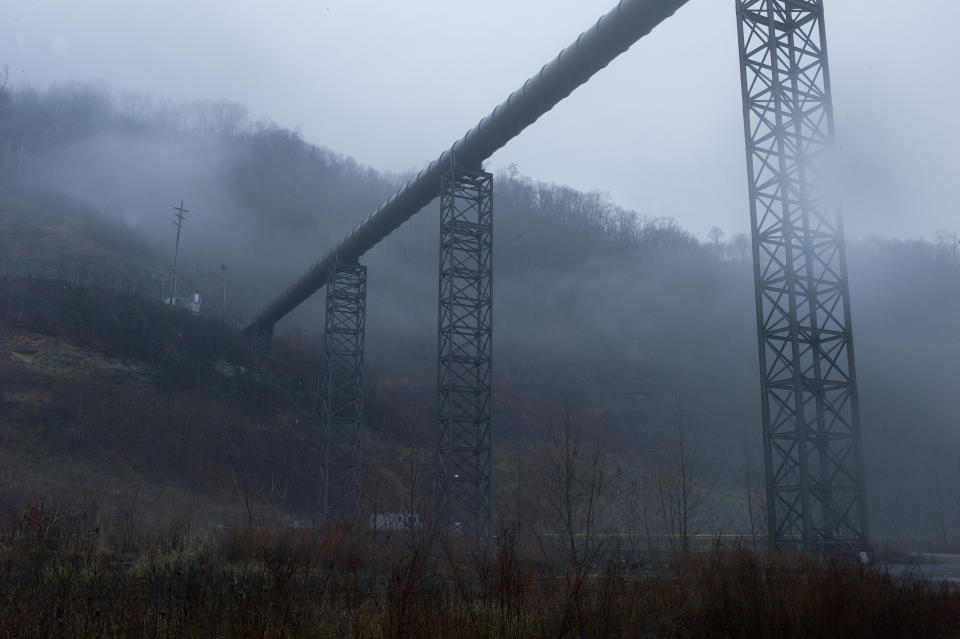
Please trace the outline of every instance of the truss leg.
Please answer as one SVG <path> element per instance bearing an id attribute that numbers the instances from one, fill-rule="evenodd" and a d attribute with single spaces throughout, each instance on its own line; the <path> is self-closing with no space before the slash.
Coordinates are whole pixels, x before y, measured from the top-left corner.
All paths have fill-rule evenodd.
<path id="1" fill-rule="evenodd" d="M 440 434 L 435 485 L 439 516 L 452 536 L 474 543 L 484 543 L 490 536 L 491 439 L 492 253 L 492 175 L 455 168 L 443 177 L 441 195 L 439 316 L 438 417 Z"/>
<path id="2" fill-rule="evenodd" d="M 860 420 L 843 231 L 838 211 L 826 203 L 817 176 L 823 154 L 833 146 L 834 130 L 822 0 L 736 0 L 738 23 L 752 229 L 759 350 L 762 379 L 762 405 L 769 543 L 774 548 L 826 552 L 862 549 L 868 546 L 868 526 L 863 481 Z"/>
<path id="3" fill-rule="evenodd" d="M 356 263 L 331 265 L 327 274 L 323 387 L 321 393 L 321 410 L 322 444 L 320 481 L 321 507 L 326 520 L 349 519 L 359 516 L 359 500 L 361 488 L 360 461 L 360 432 L 363 420 L 362 375 L 364 351 L 366 290 L 367 274 L 366 267 Z"/>

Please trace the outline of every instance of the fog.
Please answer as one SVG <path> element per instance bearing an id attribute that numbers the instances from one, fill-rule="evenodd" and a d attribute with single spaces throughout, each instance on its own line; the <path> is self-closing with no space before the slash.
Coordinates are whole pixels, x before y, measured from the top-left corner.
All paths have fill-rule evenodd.
<path id="1" fill-rule="evenodd" d="M 498 442 L 520 449 L 542 437 L 543 423 L 529 415 L 549 415 L 562 397 L 578 409 L 597 434 L 621 448 L 626 460 L 655 455 L 669 439 L 678 396 L 704 458 L 702 467 L 713 483 L 733 487 L 742 483 L 747 449 L 759 460 L 759 410 L 751 266 L 741 237 L 723 237 L 718 244 L 700 244 L 673 220 L 622 210 L 609 196 L 536 181 L 512 170 L 499 172 L 496 182 L 496 323 Z M 99 88 L 75 86 L 43 92 L 14 92 L 4 134 L 23 143 L 25 150 L 19 173 L 5 159 L 1 188 L 8 202 L 45 201 L 36 194 L 50 192 L 73 199 L 77 211 L 122 233 L 146 242 L 157 279 L 168 269 L 173 246 L 172 206 L 183 197 L 188 210 L 181 247 L 182 286 L 219 300 L 219 265 L 228 265 L 228 310 L 242 321 L 398 187 L 401 178 L 376 172 L 334 152 L 308 145 L 297 134 L 276 125 L 250 122 L 239 106 L 216 103 L 171 104 L 160 101 L 136 108 Z M 851 247 L 851 284 L 861 384 L 871 501 L 881 536 L 903 538 L 935 534 L 938 512 L 950 531 L 960 524 L 960 510 L 943 504 L 954 497 L 917 498 L 956 476 L 960 439 L 957 427 L 956 317 L 960 311 L 960 265 L 949 235 L 923 242 L 855 241 Z M 369 266 L 368 365 L 375 379 L 428 389 L 435 373 L 437 210 L 434 203 L 363 258 Z M 317 295 L 280 324 L 280 332 L 315 340 L 322 319 L 322 295 Z M 431 414 L 430 392 L 408 398 L 419 415 Z M 101 246 L 87 249 L 89 260 L 105 259 Z M 430 440 L 430 421 L 422 421 L 420 438 Z M 7 251 L 4 262 L 16 261 L 17 250 Z"/>
<path id="2" fill-rule="evenodd" d="M 217 300 L 221 265 L 227 265 L 228 315 L 242 323 L 399 187 L 410 173 L 447 146 L 606 9 L 606 2 L 489 2 L 482 11 L 425 0 L 403 4 L 331 1 L 321 5 L 190 4 L 36 3 L 9 8 L 14 17 L 0 28 L 0 65 L 10 64 L 10 109 L 0 121 L 0 192 L 8 213 L 40 194 L 64 196 L 80 214 L 145 243 L 151 253 L 142 258 L 163 274 L 172 256 L 172 207 L 182 199 L 188 209 L 181 249 L 184 286 Z M 537 421 L 566 397 L 623 456 L 652 456 L 671 435 L 676 404 L 682 401 L 709 480 L 727 489 L 741 485 L 748 451 L 761 458 L 752 266 L 742 248 L 748 219 L 734 20 L 731 2 L 695 1 L 489 161 L 496 177 L 496 378 L 498 443 L 523 449 L 543 434 Z M 959 168 L 956 128 L 947 127 L 952 96 L 942 82 L 959 55 L 933 34 L 959 16 L 955 3 L 929 1 L 928 11 L 905 12 L 891 2 L 831 2 L 828 23 L 840 141 L 834 174 L 850 238 L 850 277 L 864 419 L 869 502 L 881 538 L 960 535 L 960 497 L 930 487 L 957 483 L 960 459 L 957 319 L 960 315 L 960 266 L 955 248 L 957 225 L 952 183 Z M 435 376 L 438 213 L 434 203 L 363 258 L 369 269 L 368 362 L 377 379 L 429 388 Z M 279 333 L 316 341 L 324 303 L 318 294 L 280 324 Z M 464 74 L 464 60 L 483 60 L 482 74 Z M 714 225 L 726 232 L 718 243 L 700 241 Z"/>
<path id="3" fill-rule="evenodd" d="M 252 2 L 148 2 L 39 0 L 6 3 L 0 34 L 0 65 L 8 64 L 13 87 L 45 87 L 52 83 L 103 82 L 120 92 L 149 93 L 184 101 L 225 98 L 247 105 L 254 119 L 274 120 L 302 131 L 306 140 L 338 150 L 383 171 L 406 172 L 433 158 L 612 6 L 612 0 L 492 0 L 481 6 L 432 0 L 392 3 L 373 0 L 282 1 L 266 6 Z M 655 215 L 673 216 L 702 239 L 713 225 L 733 234 L 748 229 L 735 20 L 730 0 L 694 0 L 491 160 L 493 170 L 516 163 L 524 174 L 586 190 L 608 191 L 622 206 Z M 827 23 L 839 136 L 853 191 L 845 209 L 850 236 L 918 237 L 952 225 L 956 212 L 949 184 L 960 169 L 960 132 L 950 126 L 955 89 L 948 82 L 960 60 L 949 29 L 960 17 L 960 6 L 950 0 L 926 0 L 910 10 L 891 0 L 844 0 L 827 3 Z M 476 72 L 464 72 L 464 61 L 479 63 Z"/>

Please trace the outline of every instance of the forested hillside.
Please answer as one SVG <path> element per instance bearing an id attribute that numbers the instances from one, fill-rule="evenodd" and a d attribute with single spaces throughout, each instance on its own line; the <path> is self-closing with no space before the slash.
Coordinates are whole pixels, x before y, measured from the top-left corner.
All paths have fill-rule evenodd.
<path id="1" fill-rule="evenodd" d="M 703 531 L 742 529 L 748 474 L 755 490 L 762 477 L 752 266 L 747 239 L 740 234 L 700 243 L 664 210 L 652 215 L 623 210 L 601 193 L 584 193 L 524 176 L 516 169 L 499 173 L 495 182 L 495 509 L 502 521 L 517 517 L 545 459 L 540 452 L 562 423 L 573 423 L 627 486 L 635 487 L 674 457 L 680 424 L 691 446 L 698 487 L 714 513 L 700 522 Z M 188 210 L 180 256 L 185 286 L 202 292 L 209 310 L 204 322 L 225 315 L 236 328 L 401 185 L 403 176 L 385 174 L 316 144 L 277 124 L 249 121 L 242 106 L 221 101 L 179 105 L 80 85 L 47 90 L 0 91 L 0 264 L 3 335 L 0 419 L 19 419 L 16 429 L 4 424 L 5 446 L 27 456 L 48 446 L 22 447 L 33 413 L 18 412 L 28 377 L 10 341 L 49 331 L 93 352 L 107 348 L 79 329 L 45 328 L 24 308 L 43 303 L 42 286 L 23 285 L 26 277 L 65 280 L 113 291 L 110 304 L 129 309 L 131 295 L 155 303 L 173 255 L 172 205 L 184 199 Z M 960 369 L 960 268 L 955 237 L 944 234 L 930 240 L 855 239 L 848 252 L 862 405 L 869 497 L 876 537 L 954 541 L 960 536 Z M 393 496 L 400 500 L 402 473 L 416 454 L 426 467 L 434 431 L 438 216 L 435 203 L 364 257 L 369 269 L 366 391 L 371 459 L 395 465 Z M 146 432 L 165 455 L 186 455 L 173 474 L 207 464 L 221 480 L 196 485 L 234 495 L 267 494 L 277 479 L 267 461 L 241 462 L 243 440 L 221 433 L 204 444 L 200 458 L 182 451 L 170 442 L 202 441 L 194 430 L 216 409 L 218 419 L 267 437 L 249 443 L 259 452 L 264 441 L 302 450 L 310 429 L 295 430 L 312 410 L 310 359 L 301 358 L 276 385 L 305 384 L 304 390 L 262 400 L 269 409 L 254 420 L 240 395 L 217 395 L 207 370 L 219 361 L 270 371 L 270 366 L 233 343 L 228 329 L 223 350 L 205 355 L 188 390 L 204 409 L 169 407 L 186 396 L 183 387 L 150 380 L 149 406 L 166 406 L 186 435 L 158 418 L 144 431 L 115 412 L 108 430 L 127 444 L 61 446 L 57 459 L 88 465 L 109 447 L 130 455 L 139 432 Z M 278 326 L 280 336 L 315 354 L 323 315 L 319 295 Z M 159 319 L 156 348 L 139 351 L 127 342 L 109 357 L 147 362 L 152 375 L 169 365 L 170 326 Z M 308 512 L 310 481 L 290 482 L 301 491 L 288 500 Z M 57 420 L 90 419 L 76 405 Z M 270 423 L 295 429 L 270 440 Z M 42 474 L 41 456 L 32 456 L 29 468 Z M 299 456 L 296 468 L 310 468 L 309 456 Z M 74 302 L 61 302 L 66 318 Z"/>

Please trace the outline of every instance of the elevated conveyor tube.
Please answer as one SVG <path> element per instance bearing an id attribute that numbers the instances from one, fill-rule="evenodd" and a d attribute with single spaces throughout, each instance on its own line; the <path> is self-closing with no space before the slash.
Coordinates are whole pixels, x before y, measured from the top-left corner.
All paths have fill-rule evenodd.
<path id="1" fill-rule="evenodd" d="M 468 168 L 479 168 L 482 162 L 516 136 L 687 2 L 687 0 L 623 0 L 539 71 L 450 148 L 430 164 L 310 267 L 288 288 L 260 311 L 246 332 L 270 333 L 276 323 L 325 284 L 328 267 L 338 260 L 349 261 L 357 259 L 427 205 L 439 195 L 442 174 L 451 166 L 451 156 L 455 157 L 458 164 Z"/>

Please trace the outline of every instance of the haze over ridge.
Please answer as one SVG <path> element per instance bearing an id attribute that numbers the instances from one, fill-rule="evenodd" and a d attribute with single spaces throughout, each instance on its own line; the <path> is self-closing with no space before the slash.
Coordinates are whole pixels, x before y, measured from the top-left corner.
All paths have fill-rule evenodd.
<path id="1" fill-rule="evenodd" d="M 79 4 L 45 0 L 11 6 L 0 33 L 0 65 L 9 64 L 13 87 L 98 79 L 123 90 L 155 92 L 182 101 L 224 97 L 249 105 L 254 115 L 301 127 L 306 137 L 391 172 L 405 172 L 432 158 L 609 7 L 609 0 L 552 2 L 548 10 L 534 0 L 488 2 L 482 10 L 430 0 L 402 4 L 338 0 L 315 5 L 287 0 L 266 11 L 255 3 L 127 3 L 110 0 Z M 491 160 L 494 170 L 516 163 L 524 173 L 585 190 L 607 191 L 626 208 L 673 217 L 703 239 L 714 225 L 731 235 L 748 229 L 736 43 L 732 3 L 699 1 L 688 6 Z M 850 236 L 925 237 L 940 229 L 955 230 L 955 208 L 948 184 L 960 170 L 960 133 L 950 126 L 953 88 L 943 83 L 960 61 L 960 54 L 946 37 L 925 37 L 960 18 L 960 6 L 947 0 L 926 0 L 922 10 L 908 11 L 892 1 L 847 0 L 826 6 L 845 200 L 846 227 Z M 480 61 L 480 70 L 472 74 L 462 72 L 462 61 Z"/>

